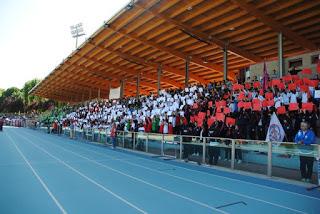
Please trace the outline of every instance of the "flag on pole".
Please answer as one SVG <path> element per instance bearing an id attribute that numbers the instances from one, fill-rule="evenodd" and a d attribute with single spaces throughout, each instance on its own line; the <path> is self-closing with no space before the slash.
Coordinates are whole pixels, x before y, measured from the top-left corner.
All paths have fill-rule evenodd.
<path id="1" fill-rule="evenodd" d="M 285 134 L 284 130 L 278 118 L 274 112 L 273 115 L 271 117 L 270 123 L 267 134 L 266 139 L 267 142 L 282 142 L 284 138 Z"/>
<path id="2" fill-rule="evenodd" d="M 268 87 L 268 83 L 269 75 L 267 69 L 266 62 L 264 61 L 263 76 L 262 82 L 263 90 L 266 90 Z"/>

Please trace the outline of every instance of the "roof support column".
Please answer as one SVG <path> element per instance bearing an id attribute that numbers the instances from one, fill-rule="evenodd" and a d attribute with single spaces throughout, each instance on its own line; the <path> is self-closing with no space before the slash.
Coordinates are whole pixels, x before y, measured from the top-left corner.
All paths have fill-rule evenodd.
<path id="1" fill-rule="evenodd" d="M 190 61 L 190 57 L 187 57 L 185 60 L 185 87 L 188 87 L 189 83 L 189 75 L 190 77 L 189 71 Z"/>
<path id="2" fill-rule="evenodd" d="M 89 96 L 89 101 L 91 101 L 92 97 L 92 89 L 90 87 Z"/>
<path id="3" fill-rule="evenodd" d="M 98 92 L 98 100 L 100 100 L 101 96 L 101 92 L 99 87 Z"/>
<path id="4" fill-rule="evenodd" d="M 157 74 L 157 94 L 159 95 L 161 88 L 161 79 L 162 69 L 162 65 L 160 64 L 158 65 Z"/>
<path id="5" fill-rule="evenodd" d="M 283 37 L 282 32 L 279 32 L 278 35 L 278 60 L 279 74 L 280 79 L 283 75 L 284 69 L 283 52 Z"/>
<path id="6" fill-rule="evenodd" d="M 226 43 L 223 49 L 223 79 L 226 80 L 227 80 L 228 70 L 228 46 Z"/>
<path id="7" fill-rule="evenodd" d="M 108 88 L 108 93 L 107 96 L 109 100 L 111 88 L 111 83 L 109 81 Z"/>
<path id="8" fill-rule="evenodd" d="M 136 93 L 137 99 L 140 95 L 140 77 L 141 79 L 140 71 L 137 75 L 137 86 Z"/>
<path id="9" fill-rule="evenodd" d="M 124 80 L 121 80 L 120 83 L 120 98 L 123 98 L 124 96 Z"/>

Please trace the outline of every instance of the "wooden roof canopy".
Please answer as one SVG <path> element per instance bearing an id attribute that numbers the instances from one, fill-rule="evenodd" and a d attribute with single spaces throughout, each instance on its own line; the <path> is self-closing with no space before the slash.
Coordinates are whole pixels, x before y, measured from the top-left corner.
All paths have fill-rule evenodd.
<path id="1" fill-rule="evenodd" d="M 284 1 L 280 0 L 141 0 L 135 0 L 129 4 L 104 25 L 47 76 L 44 80 L 31 90 L 32 94 L 56 100 L 68 102 L 79 102 L 93 98 L 97 98 L 99 87 L 101 98 L 107 98 L 109 93 L 109 87 L 118 87 L 121 80 L 125 79 L 125 96 L 134 96 L 136 92 L 136 84 L 137 74 L 141 73 L 140 93 L 148 93 L 157 89 L 157 68 L 161 64 L 163 72 L 161 78 L 161 88 L 178 87 L 183 87 L 185 75 L 185 59 L 190 58 L 190 83 L 199 82 L 205 84 L 214 80 L 223 80 L 223 49 L 227 44 L 228 50 L 228 76 L 231 80 L 241 68 L 268 59 L 277 58 L 278 49 L 277 42 L 277 32 L 282 32 L 284 39 L 283 46 L 284 56 L 288 56 L 319 49 L 320 45 L 320 0 L 311 1 L 297 0 Z"/>

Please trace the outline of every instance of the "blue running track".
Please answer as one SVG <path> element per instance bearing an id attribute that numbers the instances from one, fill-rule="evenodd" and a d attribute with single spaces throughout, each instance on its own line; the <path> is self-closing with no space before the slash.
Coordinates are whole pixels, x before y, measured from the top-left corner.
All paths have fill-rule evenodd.
<path id="1" fill-rule="evenodd" d="M 7 214 L 19 213 L 23 214 L 72 213 L 78 214 L 113 213 L 121 214 L 130 213 L 177 213 L 181 214 L 194 213 L 200 214 L 227 213 L 247 214 L 252 213 L 307 213 L 320 214 L 320 191 L 316 190 L 308 192 L 304 187 L 265 178 L 252 177 L 172 160 L 164 160 L 141 154 L 120 149 L 113 150 L 108 147 L 73 140 L 23 128 L 14 128 L 4 127 L 4 132 L 0 132 L 0 213 Z"/>

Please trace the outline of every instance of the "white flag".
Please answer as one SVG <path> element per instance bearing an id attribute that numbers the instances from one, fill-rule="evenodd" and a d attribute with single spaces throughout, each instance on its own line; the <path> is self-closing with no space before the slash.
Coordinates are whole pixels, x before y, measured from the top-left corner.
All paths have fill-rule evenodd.
<path id="1" fill-rule="evenodd" d="M 267 142 L 282 142 L 285 135 L 284 129 L 283 128 L 280 122 L 275 113 L 273 113 L 273 115 L 271 117 L 270 123 L 267 134 L 266 139 Z"/>

